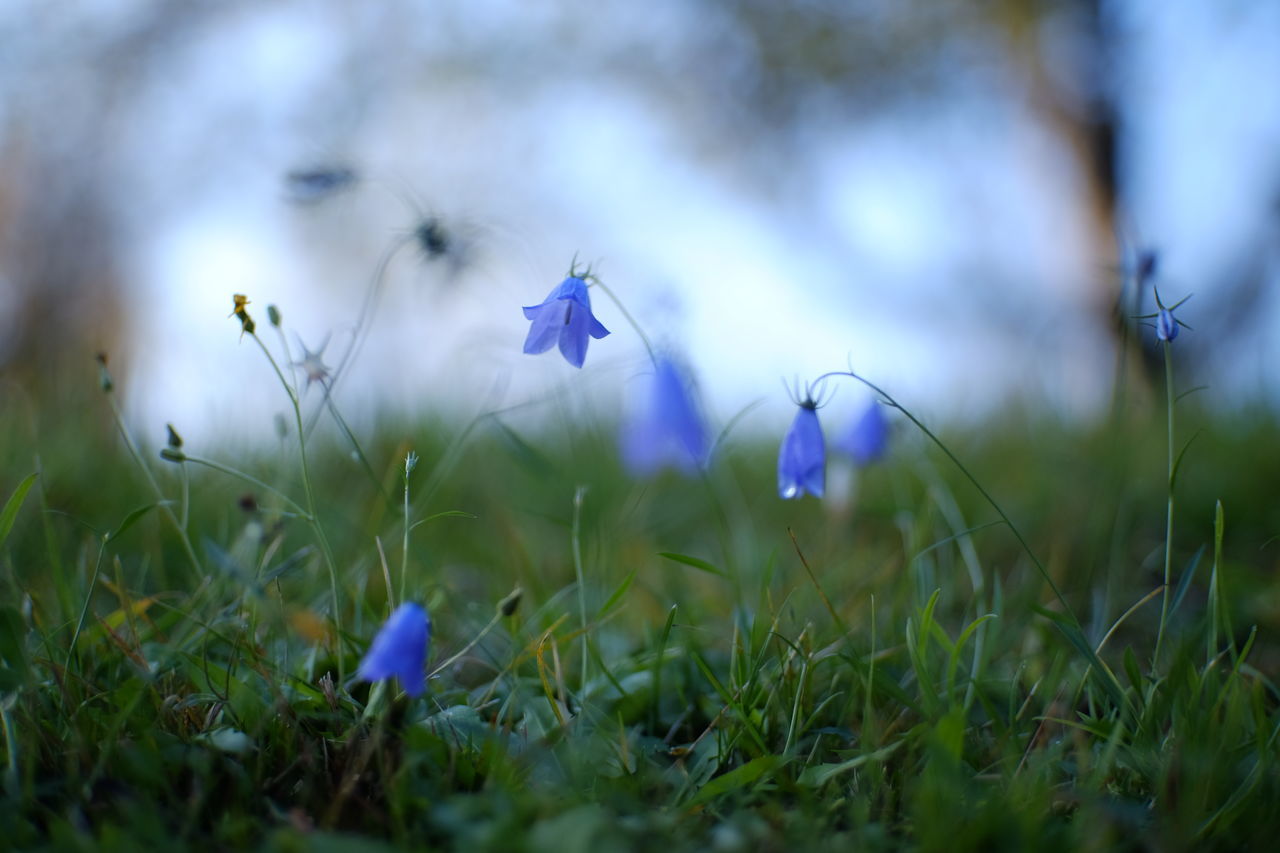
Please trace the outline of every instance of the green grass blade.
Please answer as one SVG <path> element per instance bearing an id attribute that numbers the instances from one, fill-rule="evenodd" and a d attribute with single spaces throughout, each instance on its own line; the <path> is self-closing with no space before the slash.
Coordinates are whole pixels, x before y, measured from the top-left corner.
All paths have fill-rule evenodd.
<path id="1" fill-rule="evenodd" d="M 712 564 L 704 560 L 686 555 L 670 552 L 659 552 L 659 556 L 667 559 L 699 570 L 722 578 L 727 578 L 726 573 Z"/>
<path id="2" fill-rule="evenodd" d="M 15 522 L 17 514 L 23 503 L 27 494 L 39 476 L 38 472 L 29 475 L 22 480 L 6 502 L 0 513 L 0 548 L 3 546 Z"/>

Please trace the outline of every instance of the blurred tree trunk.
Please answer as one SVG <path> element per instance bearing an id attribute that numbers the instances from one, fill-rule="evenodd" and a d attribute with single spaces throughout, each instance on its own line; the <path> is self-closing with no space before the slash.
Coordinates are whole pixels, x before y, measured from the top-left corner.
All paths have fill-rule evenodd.
<path id="1" fill-rule="evenodd" d="M 69 162 L 26 127 L 7 134 L 8 143 L 0 150 L 0 167 L 9 178 L 0 186 L 0 272 L 5 286 L 0 341 L 0 377 L 17 384 L 43 409 L 63 412 L 83 399 L 85 390 L 97 389 L 92 357 L 98 350 L 124 355 L 124 297 L 115 236 L 115 217 L 104 195 L 92 156 Z"/>
<path id="2" fill-rule="evenodd" d="M 1005 0 L 988 8 L 991 28 L 1005 36 L 1010 52 L 1026 70 L 1030 104 L 1037 118 L 1062 142 L 1080 176 L 1078 213 L 1082 218 L 1090 249 L 1091 266 L 1098 272 L 1081 285 L 1090 289 L 1086 297 L 1100 327 L 1108 329 L 1117 353 L 1116 387 L 1126 393 L 1136 392 L 1147 396 L 1161 371 L 1155 348 L 1145 346 L 1133 317 L 1141 303 L 1133 288 L 1136 270 L 1125 268 L 1134 261 L 1121 255 L 1117 236 L 1135 239 L 1124 232 L 1132 225 L 1122 220 L 1124 182 L 1117 156 L 1119 135 L 1122 131 L 1114 98 L 1114 56 L 1121 48 L 1099 0 L 1059 0 L 1053 3 L 1032 3 L 1025 0 Z M 1051 69 L 1045 50 L 1045 15 L 1062 15 L 1065 26 L 1074 27 L 1070 67 Z"/>

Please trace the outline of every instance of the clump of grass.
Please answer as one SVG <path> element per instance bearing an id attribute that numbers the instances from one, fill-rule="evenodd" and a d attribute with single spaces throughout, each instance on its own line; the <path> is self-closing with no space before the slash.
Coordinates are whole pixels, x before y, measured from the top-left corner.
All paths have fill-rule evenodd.
<path id="1" fill-rule="evenodd" d="M 122 471 L 69 517 L 39 506 L 48 481 L 25 480 L 7 504 L 3 619 L 4 821 L 16 846 L 71 843 L 289 844 L 334 833 L 469 849 L 543 848 L 577 837 L 583 845 L 821 847 L 843 842 L 878 847 L 1054 847 L 1261 843 L 1277 820 L 1274 614 L 1247 608 L 1265 564 L 1252 558 L 1275 522 L 1242 481 L 1223 480 L 1221 507 L 1252 504 L 1255 515 L 1238 533 L 1225 509 L 1174 541 L 1186 584 L 1174 588 L 1160 670 L 1151 669 L 1164 529 L 1136 512 L 1124 528 L 1097 500 L 1110 474 L 1102 463 L 1048 489 L 1061 458 L 1113 446 L 1117 465 L 1143 435 L 1060 435 L 1015 447 L 1007 437 L 955 437 L 976 469 L 1013 473 L 1034 486 L 1010 507 L 1049 556 L 1044 565 L 1083 616 L 1083 634 L 1122 684 L 1118 700 L 1087 675 L 1088 661 L 1053 625 L 1047 586 L 973 490 L 914 446 L 867 475 L 856 521 L 834 526 L 819 505 L 773 501 L 769 447 L 736 446 L 723 461 L 723 481 L 739 483 L 741 501 L 726 501 L 732 540 L 717 535 L 712 511 L 674 477 L 639 486 L 615 466 L 604 442 L 585 437 L 570 456 L 538 438 L 493 427 L 476 431 L 456 464 L 468 476 L 442 481 L 430 501 L 393 516 L 375 485 L 353 488 L 349 453 L 315 442 L 312 487 L 329 514 L 344 633 L 326 616 L 333 598 L 309 522 L 284 498 L 299 478 L 269 455 L 240 461 L 271 492 L 212 470 L 191 469 L 190 531 L 206 553 L 197 572 L 167 517 L 132 510 L 155 503 L 146 483 L 123 476 L 129 457 L 99 448 Z M 375 539 L 395 543 L 417 521 L 445 511 L 469 512 L 419 524 L 399 561 L 406 596 L 428 603 L 436 624 L 432 669 L 452 658 L 419 701 L 337 676 L 352 671 L 391 601 Z M 394 434 L 411 435 L 422 459 L 440 459 L 449 444 L 446 428 L 404 425 L 368 448 L 389 476 L 404 459 Z M 1208 430 L 1205 464 L 1227 472 L 1240 452 L 1231 422 Z M 1158 485 L 1149 477 L 1113 499 L 1158 507 Z M 977 559 L 988 592 L 978 597 L 966 560 Z M 514 584 L 526 589 L 518 607 L 498 604 Z M 257 507 L 238 506 L 243 488 L 254 489 Z M 1201 536 L 1209 546 L 1188 575 Z M 1191 492 L 1183 505 L 1215 502 Z"/>

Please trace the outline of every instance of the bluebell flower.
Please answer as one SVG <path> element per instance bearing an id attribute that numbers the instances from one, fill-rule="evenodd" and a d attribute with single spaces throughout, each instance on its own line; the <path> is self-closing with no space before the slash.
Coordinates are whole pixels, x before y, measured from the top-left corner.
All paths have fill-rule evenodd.
<path id="1" fill-rule="evenodd" d="M 799 404 L 799 410 L 780 447 L 778 463 L 778 487 L 780 496 L 785 499 L 799 498 L 807 492 L 819 497 L 823 495 L 825 480 L 825 451 L 823 435 L 816 412 L 817 404 L 813 399 L 808 398 Z"/>
<path id="2" fill-rule="evenodd" d="M 866 465 L 882 457 L 887 449 L 888 441 L 888 425 L 881 402 L 873 399 L 870 404 L 839 443 L 839 449 L 849 454 L 858 465 Z"/>
<path id="3" fill-rule="evenodd" d="M 610 332 L 592 315 L 587 285 L 583 278 L 569 275 L 540 305 L 523 307 L 524 315 L 532 324 L 523 348 L 525 354 L 538 354 L 546 351 L 558 342 L 560 352 L 571 365 L 580 368 L 584 362 L 589 336 L 599 339 L 607 336 Z"/>
<path id="4" fill-rule="evenodd" d="M 361 680 L 374 681 L 397 677 L 406 693 L 413 698 L 421 695 L 425 689 L 425 666 L 430 634 L 430 620 L 425 610 L 415 603 L 405 602 L 396 609 L 376 635 L 358 668 L 357 677 Z"/>
<path id="5" fill-rule="evenodd" d="M 649 475 L 666 466 L 671 466 L 686 474 L 692 474 L 705 463 L 709 448 L 707 430 L 694 396 L 692 386 L 675 362 L 667 356 L 658 356 L 642 402 L 625 426 L 621 439 L 623 462 L 632 473 L 640 476 Z"/>
<path id="6" fill-rule="evenodd" d="M 1171 309 L 1164 308 L 1160 308 L 1157 314 L 1156 323 L 1157 336 L 1159 340 L 1171 342 L 1177 337 L 1178 331 L 1178 322 L 1174 317 Z"/>

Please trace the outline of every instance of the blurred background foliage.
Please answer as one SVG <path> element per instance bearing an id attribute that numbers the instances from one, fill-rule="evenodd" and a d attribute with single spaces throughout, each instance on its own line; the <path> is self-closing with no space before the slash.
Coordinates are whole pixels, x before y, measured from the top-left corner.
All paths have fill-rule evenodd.
<path id="1" fill-rule="evenodd" d="M 727 413 L 791 372 L 839 366 L 848 355 L 934 401 L 940 414 L 976 414 L 1022 393 L 1076 417 L 1106 408 L 1117 353 L 1138 394 L 1143 382 L 1131 316 L 1152 306 L 1132 280 L 1139 249 L 1158 249 L 1160 278 L 1174 297 L 1196 292 L 1186 368 L 1236 404 L 1273 392 L 1277 207 L 1280 115 L 1262 91 L 1275 8 L 1265 3 L 1192 4 L 1176 11 L 1138 0 L 964 3 L 850 1 L 599 3 L 588 14 L 574 3 L 201 3 L 13 2 L 0 15 L 0 367 L 7 402 L 25 394 L 50 411 L 74 411 L 76 382 L 95 350 L 109 351 L 134 415 L 154 434 L 158 420 L 236 422 L 212 403 L 242 385 L 218 309 L 235 290 L 280 303 L 311 340 L 350 329 L 350 312 L 390 235 L 439 215 L 453 255 L 449 266 L 392 272 L 432 295 L 393 303 L 405 317 L 427 307 L 451 318 L 411 364 L 402 355 L 418 331 L 401 318 L 371 345 L 363 370 L 380 403 L 411 410 L 422 398 L 447 406 L 460 342 L 504 352 L 520 316 L 493 304 L 529 302 L 575 250 L 603 259 L 642 318 L 686 341 Z M 346 199 L 332 217 L 286 200 L 282 176 L 313 166 L 341 166 L 392 192 Z M 737 361 L 734 332 L 709 330 L 709 317 L 762 341 L 759 362 Z M 513 366 L 485 352 L 463 385 L 486 386 Z M 1201 84 L 1170 95 L 1152 78 L 1182 65 Z M 758 319 L 784 293 L 775 328 L 809 327 L 803 344 Z M 455 278 L 469 295 L 440 301 Z"/>

